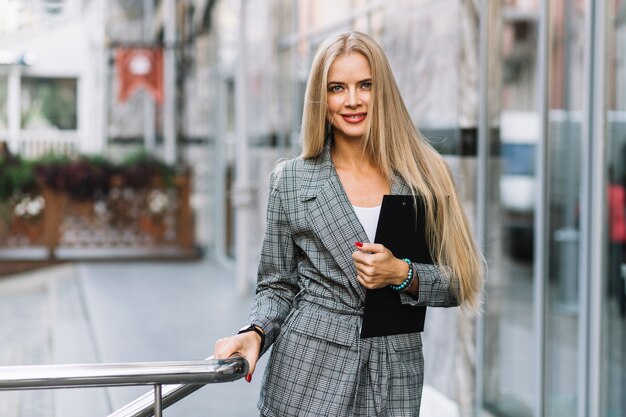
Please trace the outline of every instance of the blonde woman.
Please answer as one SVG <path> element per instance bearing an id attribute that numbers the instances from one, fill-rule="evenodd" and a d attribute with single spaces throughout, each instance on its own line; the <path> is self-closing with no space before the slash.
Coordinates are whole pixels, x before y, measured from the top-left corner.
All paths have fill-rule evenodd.
<path id="1" fill-rule="evenodd" d="M 306 92 L 302 131 L 302 156 L 279 165 L 271 176 L 266 229 L 259 268 L 257 290 L 248 323 L 237 335 L 217 340 L 214 356 L 221 359 L 240 352 L 250 363 L 249 382 L 259 357 L 273 345 L 263 382 L 259 407 L 262 417 L 307 416 L 418 416 L 423 382 L 423 357 L 419 332 L 364 338 L 360 334 L 366 290 L 392 286 L 404 304 L 437 307 L 464 306 L 471 310 L 479 307 L 482 278 L 482 259 L 459 201 L 449 169 L 440 155 L 429 145 L 412 124 L 382 49 L 371 37 L 354 31 L 329 38 L 320 47 L 314 60 Z M 428 241 L 434 264 L 422 264 L 398 258 L 383 245 L 372 243 L 384 194 L 411 194 L 424 200 Z"/>

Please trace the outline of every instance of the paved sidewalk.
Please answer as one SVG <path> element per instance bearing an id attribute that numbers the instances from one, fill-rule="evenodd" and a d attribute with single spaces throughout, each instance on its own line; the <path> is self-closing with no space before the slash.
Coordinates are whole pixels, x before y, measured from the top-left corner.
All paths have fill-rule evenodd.
<path id="1" fill-rule="evenodd" d="M 69 264 L 16 275 L 0 280 L 0 311 L 5 319 L 0 324 L 0 365 L 67 363 L 175 361 L 204 359 L 212 353 L 214 341 L 221 336 L 231 334 L 245 322 L 250 299 L 236 296 L 231 274 L 214 263 L 87 263 Z M 149 390 L 149 386 L 84 389 L 0 392 L 0 417 L 67 417 L 104 416 Z M 261 380 L 259 372 L 250 384 L 242 380 L 231 383 L 208 385 L 166 411 L 168 417 L 222 416 L 245 417 L 257 415 L 256 404 Z M 266 359 L 262 359 L 260 365 L 261 373 Z"/>
<path id="2" fill-rule="evenodd" d="M 153 262 L 95 263 L 66 264 L 0 279 L 0 311 L 5 320 L 0 321 L 0 365 L 63 363 L 171 361 L 201 359 L 211 355 L 215 339 L 235 332 L 245 321 L 252 296 L 241 298 L 236 295 L 232 272 L 213 262 L 203 261 L 192 263 Z M 149 386 L 42 391 L 21 391 L 0 393 L 0 417 L 92 417 L 104 416 L 149 390 Z M 243 417 L 258 416 L 256 406 L 262 374 L 268 355 L 261 360 L 251 385 L 242 380 L 230 383 L 208 385 L 164 412 L 169 417 Z M 457 405 L 431 387 L 426 386 L 421 415 L 431 417 L 457 417 Z"/>
<path id="3" fill-rule="evenodd" d="M 214 341 L 219 337 L 232 334 L 244 324 L 251 299 L 238 297 L 235 293 L 232 273 L 213 263 L 202 262 L 198 263 L 139 263 L 117 264 L 80 264 L 78 268 L 83 288 L 85 302 L 89 307 L 89 319 L 94 325 L 94 336 L 101 362 L 118 362 L 192 360 L 204 359 L 212 353 Z M 231 383 L 209 385 L 169 409 L 167 415 L 172 417 L 219 416 L 247 417 L 257 415 L 256 404 L 261 378 L 258 372 L 250 385 L 242 380 Z M 144 387 L 130 388 L 116 388 L 108 390 L 114 410 L 147 391 Z M 265 359 L 258 370 L 263 371 Z"/>

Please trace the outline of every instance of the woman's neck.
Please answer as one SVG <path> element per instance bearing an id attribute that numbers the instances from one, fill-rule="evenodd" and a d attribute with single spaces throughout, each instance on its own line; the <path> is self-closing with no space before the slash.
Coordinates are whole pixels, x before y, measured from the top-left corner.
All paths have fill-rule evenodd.
<path id="1" fill-rule="evenodd" d="M 354 169 L 356 170 L 369 169 L 373 168 L 373 163 L 367 152 L 365 151 L 362 140 L 347 140 L 334 140 L 331 151 L 331 155 L 336 168 L 341 169 Z"/>
<path id="2" fill-rule="evenodd" d="M 335 141 L 331 150 L 331 155 L 337 174 L 350 203 L 355 206 L 360 207 L 374 207 L 380 205 L 384 195 L 390 193 L 390 184 L 383 174 L 379 167 L 374 164 L 368 153 L 364 151 L 361 141 L 348 141 L 340 140 Z"/>

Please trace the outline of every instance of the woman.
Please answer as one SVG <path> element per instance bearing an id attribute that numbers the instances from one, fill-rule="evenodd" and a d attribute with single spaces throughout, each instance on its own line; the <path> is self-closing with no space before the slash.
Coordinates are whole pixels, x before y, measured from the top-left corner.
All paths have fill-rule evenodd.
<path id="1" fill-rule="evenodd" d="M 271 175 L 266 231 L 259 268 L 257 291 L 247 326 L 238 335 L 218 340 L 214 356 L 221 359 L 238 352 L 246 357 L 250 365 L 249 381 L 259 357 L 273 344 L 264 379 L 259 407 L 263 416 L 418 416 L 423 380 L 423 359 L 420 333 L 363 338 L 359 336 L 366 290 L 391 286 L 399 292 L 403 304 L 445 307 L 463 305 L 471 309 L 478 309 L 482 279 L 482 259 L 459 201 L 449 169 L 443 159 L 416 130 L 404 105 L 384 53 L 373 39 L 363 33 L 351 32 L 331 37 L 321 45 L 315 57 L 306 91 L 302 131 L 303 151 L 301 157 L 280 164 Z M 427 235 L 435 265 L 420 264 L 397 258 L 381 244 L 372 244 L 381 203 L 385 194 L 410 194 L 422 196 L 426 206 Z"/>

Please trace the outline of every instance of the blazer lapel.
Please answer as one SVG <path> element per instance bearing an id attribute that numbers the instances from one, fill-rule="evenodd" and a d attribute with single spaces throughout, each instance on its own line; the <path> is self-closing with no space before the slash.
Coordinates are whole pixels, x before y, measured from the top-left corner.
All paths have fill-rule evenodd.
<path id="1" fill-rule="evenodd" d="M 391 186 L 391 195 L 411 195 L 411 189 L 402 178 L 396 173 L 394 173 Z"/>
<path id="2" fill-rule="evenodd" d="M 331 159 L 329 145 L 327 145 L 323 154 L 315 160 L 306 160 L 300 199 L 308 208 L 307 216 L 313 229 L 325 247 L 339 266 L 360 298 L 364 300 L 365 291 L 356 278 L 356 271 L 351 255 L 356 249 L 354 245 L 356 241 L 368 241 L 367 236 L 351 205 L 338 177 Z"/>
<path id="3" fill-rule="evenodd" d="M 337 174 L 330 153 L 330 145 L 327 144 L 323 154 L 314 159 L 305 160 L 300 200 L 303 204 L 307 205 L 307 217 L 313 229 L 325 247 L 339 266 L 360 298 L 364 300 L 366 291 L 356 279 L 356 271 L 351 255 L 356 249 L 354 245 L 355 241 L 369 242 L 366 233 L 357 217 Z M 410 194 L 411 190 L 399 175 L 394 174 L 391 186 L 391 194 Z"/>

